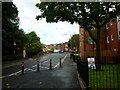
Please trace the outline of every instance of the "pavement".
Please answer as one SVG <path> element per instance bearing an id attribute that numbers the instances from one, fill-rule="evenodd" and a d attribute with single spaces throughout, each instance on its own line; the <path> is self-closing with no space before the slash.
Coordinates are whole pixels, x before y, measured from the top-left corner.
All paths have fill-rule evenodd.
<path id="1" fill-rule="evenodd" d="M 52 69 L 53 70 L 49 70 L 49 69 L 38 72 L 26 73 L 26 74 L 14 77 L 13 76 L 9 78 L 13 79 L 12 78 L 15 80 L 12 82 L 10 82 L 9 79 L 5 78 L 4 81 L 9 83 L 8 88 L 17 88 L 15 89 L 24 88 L 73 88 L 79 90 L 81 90 L 80 84 L 78 78 L 76 63 L 71 60 L 69 56 L 69 54 L 64 61 L 61 68 L 60 67 Z M 4 86 L 3 87 L 4 89 Z"/>

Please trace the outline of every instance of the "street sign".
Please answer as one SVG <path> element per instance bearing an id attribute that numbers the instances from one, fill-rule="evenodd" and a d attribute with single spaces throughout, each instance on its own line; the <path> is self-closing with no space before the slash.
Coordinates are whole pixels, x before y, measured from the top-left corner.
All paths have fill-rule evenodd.
<path id="1" fill-rule="evenodd" d="M 96 69 L 95 62 L 95 58 L 87 58 L 88 62 L 88 68 L 91 69 Z"/>

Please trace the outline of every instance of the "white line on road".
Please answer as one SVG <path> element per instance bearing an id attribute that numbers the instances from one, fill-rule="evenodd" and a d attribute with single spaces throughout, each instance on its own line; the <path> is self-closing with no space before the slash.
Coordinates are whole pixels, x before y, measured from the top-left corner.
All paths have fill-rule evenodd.
<path id="1" fill-rule="evenodd" d="M 49 69 L 48 67 L 39 66 L 42 68 Z"/>
<path id="2" fill-rule="evenodd" d="M 61 65 L 63 63 L 67 56 L 67 54 L 61 61 Z M 60 65 L 59 61 L 54 67 L 55 68 L 59 66 Z"/>

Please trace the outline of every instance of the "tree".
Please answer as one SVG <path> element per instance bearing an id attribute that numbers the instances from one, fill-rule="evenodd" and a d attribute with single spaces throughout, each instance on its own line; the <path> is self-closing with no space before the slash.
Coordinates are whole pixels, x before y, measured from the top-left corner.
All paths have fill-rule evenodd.
<path id="1" fill-rule="evenodd" d="M 77 49 L 77 53 L 78 53 L 79 47 L 79 34 L 74 34 L 70 39 L 69 41 L 71 49 L 72 48 L 73 48 Z"/>
<path id="2" fill-rule="evenodd" d="M 38 54 L 41 50 L 43 46 L 40 41 L 40 39 L 34 31 L 31 32 L 27 34 L 26 33 L 27 40 L 26 47 L 25 45 L 27 52 L 27 54 L 31 56 Z"/>
<path id="3" fill-rule="evenodd" d="M 13 54 L 14 49 L 16 49 L 20 48 L 23 43 L 22 43 L 24 39 L 24 33 L 23 31 L 19 29 L 19 24 L 18 11 L 16 6 L 11 2 L 2 2 L 2 45 L 3 51 L 2 49 L 3 55 Z M 13 45 L 15 41 L 16 45 L 15 46 Z"/>
<path id="4" fill-rule="evenodd" d="M 100 61 L 100 56 L 101 58 L 100 51 L 100 32 L 102 27 L 106 25 L 107 21 L 108 22 L 115 17 L 120 14 L 120 3 L 118 2 L 86 2 L 55 2 L 43 2 L 41 3 L 37 3 L 36 6 L 40 9 L 41 13 L 41 15 L 39 15 L 35 18 L 38 20 L 41 18 L 46 18 L 46 21 L 50 23 L 53 22 L 63 21 L 67 21 L 71 23 L 71 24 L 76 23 L 78 23 L 82 29 L 83 28 L 88 32 L 90 36 L 94 41 L 96 44 L 96 67 L 98 71 L 101 68 L 99 67 Z M 93 27 L 96 31 L 96 37 L 94 37 L 93 33 L 92 35 L 92 31 Z"/>

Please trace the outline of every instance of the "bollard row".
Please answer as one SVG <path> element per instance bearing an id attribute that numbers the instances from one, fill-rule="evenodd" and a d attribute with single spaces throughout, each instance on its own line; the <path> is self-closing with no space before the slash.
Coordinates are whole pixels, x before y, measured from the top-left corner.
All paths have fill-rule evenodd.
<path id="1" fill-rule="evenodd" d="M 39 66 L 40 62 L 38 60 L 36 64 L 37 64 L 37 72 L 41 71 L 40 70 L 40 67 Z M 22 71 L 21 73 L 24 74 L 24 63 L 23 61 L 21 65 L 22 69 L 21 67 Z M 52 59 L 50 59 L 50 65 L 49 69 L 52 70 Z M 60 67 L 62 67 L 61 58 L 60 59 Z"/>

